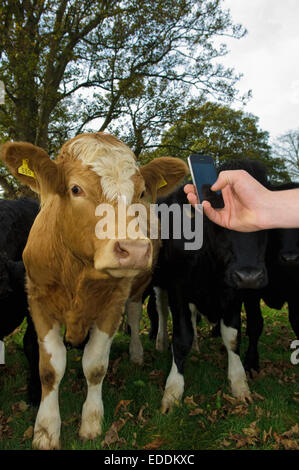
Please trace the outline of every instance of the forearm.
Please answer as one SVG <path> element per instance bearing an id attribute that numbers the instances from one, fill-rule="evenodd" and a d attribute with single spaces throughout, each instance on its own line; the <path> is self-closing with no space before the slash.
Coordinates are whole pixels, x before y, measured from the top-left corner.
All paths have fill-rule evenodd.
<path id="1" fill-rule="evenodd" d="M 263 229 L 274 228 L 299 228 L 299 189 L 290 189 L 292 190 L 276 191 L 269 191 L 259 214 L 259 223 Z"/>

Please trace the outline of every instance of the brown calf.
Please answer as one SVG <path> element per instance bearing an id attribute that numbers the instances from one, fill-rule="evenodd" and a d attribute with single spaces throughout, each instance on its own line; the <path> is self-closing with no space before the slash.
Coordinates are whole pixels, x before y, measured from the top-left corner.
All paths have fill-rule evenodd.
<path id="1" fill-rule="evenodd" d="M 155 252 L 153 244 L 146 234 L 139 234 L 135 239 L 120 237 L 117 230 L 116 236 L 100 240 L 94 231 L 99 220 L 97 209 L 100 204 L 108 204 L 115 209 L 115 219 L 120 218 L 118 201 L 122 200 L 126 211 L 132 203 L 152 201 L 159 195 L 171 191 L 187 172 L 186 165 L 178 159 L 166 157 L 156 159 L 139 169 L 134 155 L 129 148 L 115 137 L 101 133 L 78 135 L 63 146 L 56 160 L 52 161 L 44 150 L 28 143 L 18 142 L 5 144 L 2 148 L 1 158 L 20 181 L 40 194 L 41 210 L 32 227 L 23 256 L 27 274 L 27 285 L 30 310 L 38 336 L 40 353 L 40 374 L 42 386 L 42 397 L 35 424 L 33 446 L 40 449 L 54 449 L 60 447 L 60 431 L 61 423 L 58 400 L 59 385 L 65 371 L 66 361 L 66 350 L 61 333 L 61 326 L 66 325 L 66 340 L 75 345 L 81 343 L 89 332 L 89 339 L 85 347 L 82 361 L 83 369 L 88 385 L 87 399 L 83 405 L 80 438 L 93 439 L 101 433 L 101 423 L 103 416 L 103 406 L 101 394 L 102 384 L 108 366 L 110 346 L 119 325 L 126 301 L 130 294 L 134 278 L 144 273 L 150 273 Z"/>

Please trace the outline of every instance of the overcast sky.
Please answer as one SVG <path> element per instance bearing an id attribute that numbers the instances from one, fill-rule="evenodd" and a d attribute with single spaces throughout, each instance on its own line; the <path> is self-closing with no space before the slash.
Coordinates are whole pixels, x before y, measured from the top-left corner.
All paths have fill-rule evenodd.
<path id="1" fill-rule="evenodd" d="M 236 72 L 243 72 L 243 77 L 239 84 L 239 88 L 243 93 L 251 88 L 253 97 L 243 109 L 254 114 L 260 118 L 260 127 L 270 132 L 270 137 L 274 138 L 291 129 L 299 129 L 299 0 L 223 0 L 223 7 L 230 9 L 232 18 L 235 23 L 240 23 L 248 30 L 248 34 L 241 40 L 227 40 L 230 52 L 223 60 L 224 64 L 234 67 Z"/>

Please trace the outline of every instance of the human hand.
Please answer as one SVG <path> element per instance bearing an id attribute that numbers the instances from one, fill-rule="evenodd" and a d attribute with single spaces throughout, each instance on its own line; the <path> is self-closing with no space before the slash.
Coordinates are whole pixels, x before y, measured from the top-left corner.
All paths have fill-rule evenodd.
<path id="1" fill-rule="evenodd" d="M 223 209 L 214 209 L 208 201 L 202 201 L 202 205 L 205 213 L 209 219 L 217 224 L 229 229 L 245 232 L 250 232 L 266 228 L 264 220 L 269 206 L 269 201 L 272 192 L 268 190 L 247 172 L 243 170 L 229 170 L 220 172 L 217 180 L 211 188 L 214 191 L 221 190 L 225 206 Z M 184 190 L 190 203 L 195 206 L 199 202 L 194 185 L 189 184 L 185 186 Z"/>

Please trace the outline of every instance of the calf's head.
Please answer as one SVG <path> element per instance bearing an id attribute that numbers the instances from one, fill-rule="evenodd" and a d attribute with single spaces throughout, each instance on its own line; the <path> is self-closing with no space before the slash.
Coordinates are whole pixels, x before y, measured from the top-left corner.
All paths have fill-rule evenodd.
<path id="1" fill-rule="evenodd" d="M 286 266 L 299 266 L 299 229 L 295 228 L 293 229 L 279 229 L 273 230 L 273 233 L 271 233 L 271 239 L 275 238 L 275 244 L 276 250 L 268 255 L 273 256 L 278 255 L 278 261 L 281 265 Z"/>
<path id="2" fill-rule="evenodd" d="M 265 231 L 247 233 L 243 233 L 232 231 L 228 231 L 227 235 L 230 241 L 231 247 L 231 256 L 226 270 L 225 279 L 227 284 L 232 287 L 239 289 L 258 289 L 263 287 L 267 284 L 268 280 L 267 272 L 265 262 L 265 257 L 267 242 L 267 232 Z"/>
<path id="3" fill-rule="evenodd" d="M 102 133 L 80 134 L 64 144 L 56 160 L 52 161 L 44 150 L 31 144 L 20 142 L 5 144 L 2 149 L 1 157 L 16 177 L 40 194 L 42 208 L 40 212 L 47 211 L 47 215 L 66 248 L 85 264 L 91 263 L 93 268 L 103 276 L 122 277 L 134 277 L 139 271 L 151 269 L 152 259 L 152 243 L 148 233 L 149 202 L 154 202 L 157 197 L 171 191 L 189 171 L 183 161 L 170 157 L 158 158 L 140 168 L 132 151 L 123 143 L 115 137 Z M 144 208 L 137 216 L 132 208 Z"/>
<path id="4" fill-rule="evenodd" d="M 211 229 L 209 233 L 210 241 L 212 245 L 213 254 L 216 258 L 218 263 L 222 268 L 225 284 L 235 289 L 258 289 L 264 287 L 268 282 L 268 278 L 265 260 L 268 236 L 267 231 L 252 232 L 246 233 L 229 230 L 219 227 L 214 224 L 207 222 Z"/>

